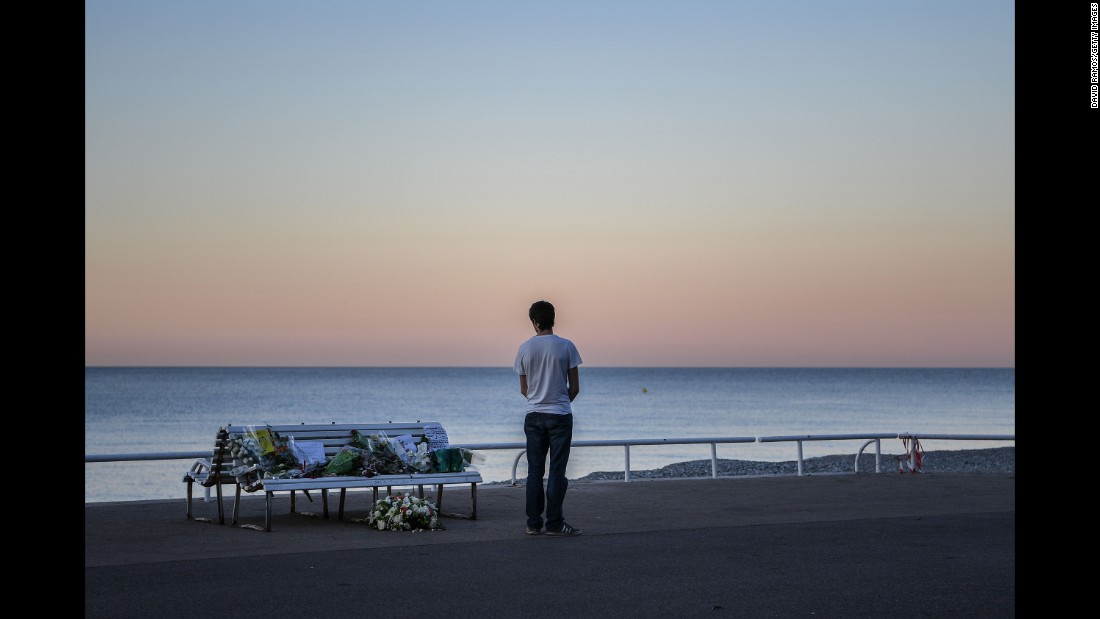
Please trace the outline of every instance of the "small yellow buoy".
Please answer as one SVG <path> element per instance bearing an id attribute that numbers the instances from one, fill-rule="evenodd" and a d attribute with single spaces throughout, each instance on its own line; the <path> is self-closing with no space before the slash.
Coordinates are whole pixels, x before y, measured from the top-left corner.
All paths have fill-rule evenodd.
<path id="1" fill-rule="evenodd" d="M 642 391 L 643 393 L 647 393 L 647 389 L 646 387 L 642 387 Z"/>

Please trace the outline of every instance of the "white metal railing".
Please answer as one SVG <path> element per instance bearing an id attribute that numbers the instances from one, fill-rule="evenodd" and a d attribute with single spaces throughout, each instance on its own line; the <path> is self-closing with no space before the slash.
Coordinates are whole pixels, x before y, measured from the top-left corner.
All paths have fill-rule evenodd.
<path id="1" fill-rule="evenodd" d="M 709 444 L 711 453 L 711 477 L 717 479 L 717 444 L 788 442 L 797 443 L 797 476 L 804 476 L 803 441 L 865 440 L 855 457 L 854 472 L 858 472 L 859 458 L 870 444 L 875 443 L 875 473 L 881 473 L 881 439 L 981 440 L 986 441 L 1015 441 L 1015 434 L 937 434 L 915 433 L 881 433 L 877 434 L 844 434 L 679 438 L 645 439 L 580 440 L 571 442 L 571 447 L 599 447 L 624 446 L 624 481 L 630 482 L 630 447 L 635 446 Z M 188 452 L 160 452 L 125 454 L 85 454 L 85 463 L 101 462 L 188 459 L 207 458 L 212 453 L 208 450 Z M 520 450 L 513 462 L 512 469 L 512 485 L 516 485 L 516 473 L 519 461 L 526 452 L 526 442 L 506 443 L 470 443 L 453 446 L 474 450 Z M 915 471 L 916 449 L 910 452 L 910 468 Z M 206 499 L 209 500 L 209 488 L 206 488 Z"/>
<path id="2" fill-rule="evenodd" d="M 1015 441 L 1015 435 L 951 434 L 928 434 L 899 433 L 895 434 L 871 434 L 867 435 L 853 434 L 819 435 L 789 435 L 757 437 L 758 442 L 797 442 L 797 453 L 798 475 L 802 476 L 804 472 L 803 441 L 868 439 L 856 454 L 854 468 L 857 473 L 859 459 L 866 447 L 872 443 L 876 444 L 875 465 L 875 473 L 881 473 L 881 439 L 918 439 L 967 440 L 981 440 L 992 441 L 1007 440 Z M 911 471 L 916 469 L 916 451 L 912 449 L 909 453 L 910 459 L 909 464 Z"/>
<path id="3" fill-rule="evenodd" d="M 705 438 L 698 438 L 574 441 L 570 446 L 624 446 L 624 481 L 630 482 L 630 447 L 634 445 L 709 444 L 711 448 L 711 477 L 717 479 L 717 444 L 736 443 L 797 442 L 797 476 L 804 476 L 803 441 L 867 440 L 855 456 L 854 472 L 858 472 L 859 459 L 866 447 L 872 443 L 876 444 L 875 463 L 875 473 L 881 473 L 881 439 L 934 439 L 957 440 L 1015 441 L 1015 435 L 916 434 L 907 433 L 885 433 L 877 434 L 788 435 L 780 436 Z M 512 485 L 516 485 L 516 473 L 519 461 L 526 452 L 526 444 L 514 444 L 522 450 L 513 461 L 512 472 Z M 910 468 L 915 469 L 915 451 L 910 454 Z M 479 449 L 491 449 L 490 445 L 478 446 Z M 510 444 L 509 448 L 517 448 Z"/>
<path id="4" fill-rule="evenodd" d="M 624 447 L 624 481 L 630 481 L 630 446 L 659 445 L 709 444 L 711 449 L 712 478 L 717 478 L 717 454 L 716 449 L 718 444 L 745 443 L 757 443 L 757 437 L 745 436 L 743 437 L 686 438 L 609 440 L 581 440 L 572 442 L 570 447 L 597 447 L 620 446 Z M 512 469 L 512 485 L 516 485 L 516 473 L 519 461 L 526 452 L 526 444 L 517 444 L 520 451 L 513 462 Z"/>

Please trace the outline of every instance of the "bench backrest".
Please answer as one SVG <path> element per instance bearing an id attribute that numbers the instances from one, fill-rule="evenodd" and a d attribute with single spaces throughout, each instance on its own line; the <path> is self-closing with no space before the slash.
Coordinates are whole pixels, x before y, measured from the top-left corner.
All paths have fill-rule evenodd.
<path id="1" fill-rule="evenodd" d="M 417 422 L 398 422 L 351 424 L 316 424 L 278 425 L 257 424 L 252 426 L 229 424 L 224 429 L 229 437 L 241 437 L 247 434 L 250 428 L 254 430 L 267 429 L 284 437 L 293 436 L 296 441 L 321 441 L 324 445 L 326 457 L 332 458 L 342 447 L 352 442 L 352 429 L 364 435 L 383 434 L 391 438 L 404 435 L 410 435 L 417 441 L 424 437 L 427 427 L 441 427 L 437 422 Z M 233 461 L 230 455 L 226 454 L 226 460 Z"/>
<path id="2" fill-rule="evenodd" d="M 230 452 L 231 445 L 230 434 L 222 427 L 217 434 L 211 456 L 209 461 L 212 465 L 205 478 L 202 485 L 209 487 L 215 484 L 233 484 L 237 480 L 229 473 L 234 467 L 234 462 Z"/>

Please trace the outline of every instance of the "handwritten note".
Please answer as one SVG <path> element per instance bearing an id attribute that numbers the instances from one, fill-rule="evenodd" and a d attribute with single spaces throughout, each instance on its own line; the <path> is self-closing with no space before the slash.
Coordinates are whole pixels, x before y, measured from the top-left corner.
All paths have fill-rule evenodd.
<path id="1" fill-rule="evenodd" d="M 435 451 L 441 449 L 447 448 L 449 444 L 448 434 L 440 424 L 436 423 L 425 424 L 424 430 L 424 434 L 428 441 L 429 451 Z"/>
<path id="2" fill-rule="evenodd" d="M 291 436 L 290 443 L 291 447 L 296 458 L 304 465 L 308 465 L 312 463 L 323 463 L 327 461 L 324 445 L 323 441 L 295 441 Z"/>

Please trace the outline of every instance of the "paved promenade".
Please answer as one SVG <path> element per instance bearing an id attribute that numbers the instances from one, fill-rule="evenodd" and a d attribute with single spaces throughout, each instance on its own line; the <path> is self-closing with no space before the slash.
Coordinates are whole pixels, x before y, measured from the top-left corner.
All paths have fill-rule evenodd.
<path id="1" fill-rule="evenodd" d="M 477 521 L 445 517 L 443 532 L 381 532 L 350 520 L 367 516 L 371 493 L 350 493 L 344 520 L 335 520 L 338 492 L 330 495 L 331 520 L 322 519 L 319 495 L 312 503 L 299 496 L 296 513 L 289 513 L 289 498 L 279 495 L 271 532 L 187 520 L 182 481 L 179 500 L 85 504 L 85 616 L 89 618 L 190 618 L 236 616 L 247 618 L 426 617 L 430 619 L 628 617 L 840 617 L 985 617 L 1003 619 L 1015 616 L 1015 476 L 998 474 L 899 474 L 895 472 L 788 477 L 572 482 L 565 503 L 567 520 L 584 532 L 574 539 L 524 535 L 523 487 L 479 486 Z M 241 524 L 263 525 L 263 497 L 248 496 L 242 501 Z M 444 511 L 468 511 L 470 503 L 468 487 L 447 487 Z M 216 504 L 202 501 L 200 489 L 195 516 L 217 518 Z"/>

